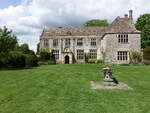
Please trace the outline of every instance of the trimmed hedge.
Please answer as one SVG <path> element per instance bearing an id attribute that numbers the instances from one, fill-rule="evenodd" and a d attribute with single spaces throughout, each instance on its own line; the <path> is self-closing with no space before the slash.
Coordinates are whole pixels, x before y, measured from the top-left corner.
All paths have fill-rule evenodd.
<path id="1" fill-rule="evenodd" d="M 0 60 L 0 68 L 20 68 L 29 67 L 38 66 L 38 60 L 36 56 L 31 54 L 23 54 L 22 52 L 16 51 L 12 51 L 6 55 L 4 56 L 6 57 L 1 57 Z"/>
<path id="2" fill-rule="evenodd" d="M 144 47 L 143 58 L 145 60 L 150 60 L 150 47 L 146 47 L 145 49 Z"/>

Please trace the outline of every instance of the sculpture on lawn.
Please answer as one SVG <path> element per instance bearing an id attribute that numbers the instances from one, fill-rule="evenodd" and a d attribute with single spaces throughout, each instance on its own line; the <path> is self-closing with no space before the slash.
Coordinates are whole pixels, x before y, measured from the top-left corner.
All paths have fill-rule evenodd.
<path id="1" fill-rule="evenodd" d="M 114 78 L 112 76 L 112 72 L 113 74 L 114 70 L 108 67 L 104 68 L 103 67 L 102 72 L 104 73 L 104 77 L 103 81 L 104 79 L 104 84 L 107 85 L 117 85 L 118 83 L 118 81 Z"/>

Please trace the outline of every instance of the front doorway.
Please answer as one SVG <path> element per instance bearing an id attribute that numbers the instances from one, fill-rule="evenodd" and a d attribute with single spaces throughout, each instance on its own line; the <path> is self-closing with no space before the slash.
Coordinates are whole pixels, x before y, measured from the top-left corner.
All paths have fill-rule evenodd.
<path id="1" fill-rule="evenodd" d="M 69 56 L 67 54 L 65 57 L 65 64 L 69 64 Z"/>

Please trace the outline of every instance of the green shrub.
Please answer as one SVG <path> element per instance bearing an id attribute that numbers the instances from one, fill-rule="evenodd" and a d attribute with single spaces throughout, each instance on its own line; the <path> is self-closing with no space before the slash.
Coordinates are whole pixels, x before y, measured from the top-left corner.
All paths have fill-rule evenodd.
<path id="1" fill-rule="evenodd" d="M 144 47 L 143 55 L 143 59 L 146 60 L 150 60 L 150 47 L 146 47 L 145 49 Z"/>
<path id="2" fill-rule="evenodd" d="M 95 59 L 88 59 L 88 63 L 96 63 L 97 60 Z"/>
<path id="3" fill-rule="evenodd" d="M 104 61 L 102 60 L 97 60 L 96 63 L 99 64 L 104 64 Z"/>
<path id="4" fill-rule="evenodd" d="M 2 64 L 4 65 L 1 67 L 10 68 L 21 68 L 25 67 L 25 55 L 20 52 L 14 51 L 13 51 L 8 54 L 10 55 L 4 58 Z"/>
<path id="5" fill-rule="evenodd" d="M 52 55 L 52 50 L 51 50 L 47 48 L 41 48 L 39 52 L 39 57 L 40 55 L 39 60 L 42 61 L 46 61 L 51 59 Z"/>
<path id="6" fill-rule="evenodd" d="M 50 60 L 50 53 L 44 52 L 40 52 L 40 60 L 44 61 L 49 60 Z"/>
<path id="7" fill-rule="evenodd" d="M 26 54 L 26 67 L 31 67 L 38 66 L 38 59 L 36 55 L 28 54 Z"/>

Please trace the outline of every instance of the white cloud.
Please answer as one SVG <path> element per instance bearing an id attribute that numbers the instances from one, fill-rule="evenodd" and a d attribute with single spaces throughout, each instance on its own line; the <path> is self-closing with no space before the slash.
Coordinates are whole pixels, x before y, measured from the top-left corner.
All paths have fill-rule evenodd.
<path id="1" fill-rule="evenodd" d="M 150 4 L 149 0 L 45 0 L 22 0 L 21 4 L 15 7 L 13 6 L 8 6 L 10 7 L 4 9 L 0 9 L 0 27 L 4 26 L 8 26 L 9 28 L 13 29 L 14 33 L 18 36 L 20 40 L 19 42 L 22 43 L 29 43 L 31 48 L 32 49 L 36 50 L 36 44 L 39 40 L 39 36 L 42 30 L 45 26 L 50 27 L 57 27 L 61 26 L 65 27 L 78 26 L 82 24 L 87 20 L 95 18 L 102 19 L 108 19 L 110 23 L 117 16 L 124 16 L 125 13 L 128 13 L 129 8 L 134 10 L 134 17 L 135 21 L 139 15 L 145 13 L 150 13 Z"/>

